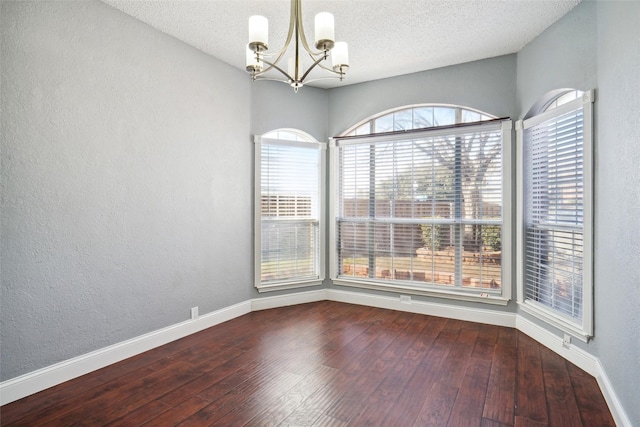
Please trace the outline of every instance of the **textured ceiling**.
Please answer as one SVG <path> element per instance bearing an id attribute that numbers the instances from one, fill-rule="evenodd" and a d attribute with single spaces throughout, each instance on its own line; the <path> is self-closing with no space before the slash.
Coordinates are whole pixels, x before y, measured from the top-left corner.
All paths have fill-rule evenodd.
<path id="1" fill-rule="evenodd" d="M 336 40 L 349 42 L 350 69 L 344 82 L 324 80 L 312 85 L 327 88 L 405 74 L 517 52 L 534 38 L 578 4 L 582 0 L 444 0 L 302 0 L 302 9 L 307 37 L 313 39 L 313 18 L 317 12 L 328 11 L 335 15 Z M 255 14 L 269 18 L 269 44 L 271 51 L 279 50 L 284 43 L 289 21 L 290 0 L 208 0 L 194 1 L 178 0 L 168 1 L 146 0 L 102 0 L 106 3 L 235 67 L 245 70 L 245 46 L 248 41 L 248 17 Z"/>

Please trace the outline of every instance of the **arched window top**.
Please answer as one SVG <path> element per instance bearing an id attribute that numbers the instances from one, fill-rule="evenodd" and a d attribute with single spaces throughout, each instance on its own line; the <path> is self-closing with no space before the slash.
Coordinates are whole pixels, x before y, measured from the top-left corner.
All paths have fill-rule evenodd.
<path id="1" fill-rule="evenodd" d="M 565 88 L 553 90 L 547 93 L 536 102 L 526 114 L 525 119 L 529 118 L 544 112 L 551 110 L 576 99 L 580 98 L 584 93 L 583 91 L 571 88 Z"/>
<path id="2" fill-rule="evenodd" d="M 419 104 L 421 105 L 406 106 L 382 112 L 370 117 L 348 129 L 342 136 L 350 136 L 419 129 L 463 123 L 469 123 L 494 119 L 497 117 L 478 110 L 461 106 L 445 104 Z"/>
<path id="3" fill-rule="evenodd" d="M 557 96 L 548 103 L 543 109 L 544 112 L 550 110 L 574 100 L 582 96 L 584 92 L 579 90 L 571 90 Z"/>
<path id="4" fill-rule="evenodd" d="M 292 141 L 309 142 L 314 143 L 318 141 L 309 134 L 303 131 L 297 129 L 291 128 L 280 128 L 268 132 L 262 135 L 262 137 L 267 138 Z"/>

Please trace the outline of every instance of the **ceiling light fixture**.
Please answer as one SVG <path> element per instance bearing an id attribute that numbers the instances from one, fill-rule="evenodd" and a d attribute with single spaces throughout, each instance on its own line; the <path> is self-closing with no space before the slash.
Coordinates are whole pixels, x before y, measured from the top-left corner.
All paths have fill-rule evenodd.
<path id="1" fill-rule="evenodd" d="M 301 7 L 301 0 L 291 0 L 291 13 L 288 33 L 284 47 L 278 53 L 268 55 L 264 52 L 268 51 L 268 19 L 262 16 L 250 16 L 249 21 L 249 42 L 246 48 L 246 69 L 251 75 L 253 80 L 272 80 L 284 82 L 293 87 L 295 92 L 306 83 L 327 79 L 338 79 L 342 81 L 349 67 L 347 42 L 334 42 L 334 18 L 332 14 L 325 12 L 320 13 L 315 16 L 315 46 L 317 50 L 311 49 L 307 41 L 303 27 Z M 295 36 L 295 50 L 293 56 L 289 57 L 286 71 L 278 65 L 287 51 Z M 332 75 L 307 80 L 311 71 L 318 66 Z M 302 46 L 313 62 L 304 71 L 300 56 L 304 54 Z M 327 60 L 331 51 L 332 67 L 326 66 L 323 62 Z"/>

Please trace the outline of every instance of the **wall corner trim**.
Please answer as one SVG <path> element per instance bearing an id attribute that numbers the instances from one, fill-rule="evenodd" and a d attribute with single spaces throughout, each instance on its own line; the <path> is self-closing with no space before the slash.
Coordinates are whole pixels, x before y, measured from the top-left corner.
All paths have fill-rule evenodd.
<path id="1" fill-rule="evenodd" d="M 514 313 L 503 312 L 415 300 L 406 303 L 395 297 L 332 289 L 320 289 L 310 291 L 284 294 L 247 300 L 201 316 L 195 320 L 188 320 L 40 369 L 0 383 L 0 405 L 4 405 L 117 362 L 224 322 L 254 311 L 327 300 L 462 320 L 515 328 L 529 336 L 595 377 L 617 425 L 623 427 L 633 427 L 598 358 L 575 346 L 564 347 L 562 338 L 525 318 Z"/>

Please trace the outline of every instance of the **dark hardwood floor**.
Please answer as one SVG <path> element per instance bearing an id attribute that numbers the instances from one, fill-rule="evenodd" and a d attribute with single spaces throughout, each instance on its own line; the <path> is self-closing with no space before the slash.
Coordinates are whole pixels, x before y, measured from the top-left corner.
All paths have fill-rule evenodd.
<path id="1" fill-rule="evenodd" d="M 517 426 L 615 426 L 614 422 L 594 378 L 515 329 L 325 301 L 251 313 L 4 406 L 0 410 L 2 426 L 174 426 L 471 426 L 492 427 Z"/>

